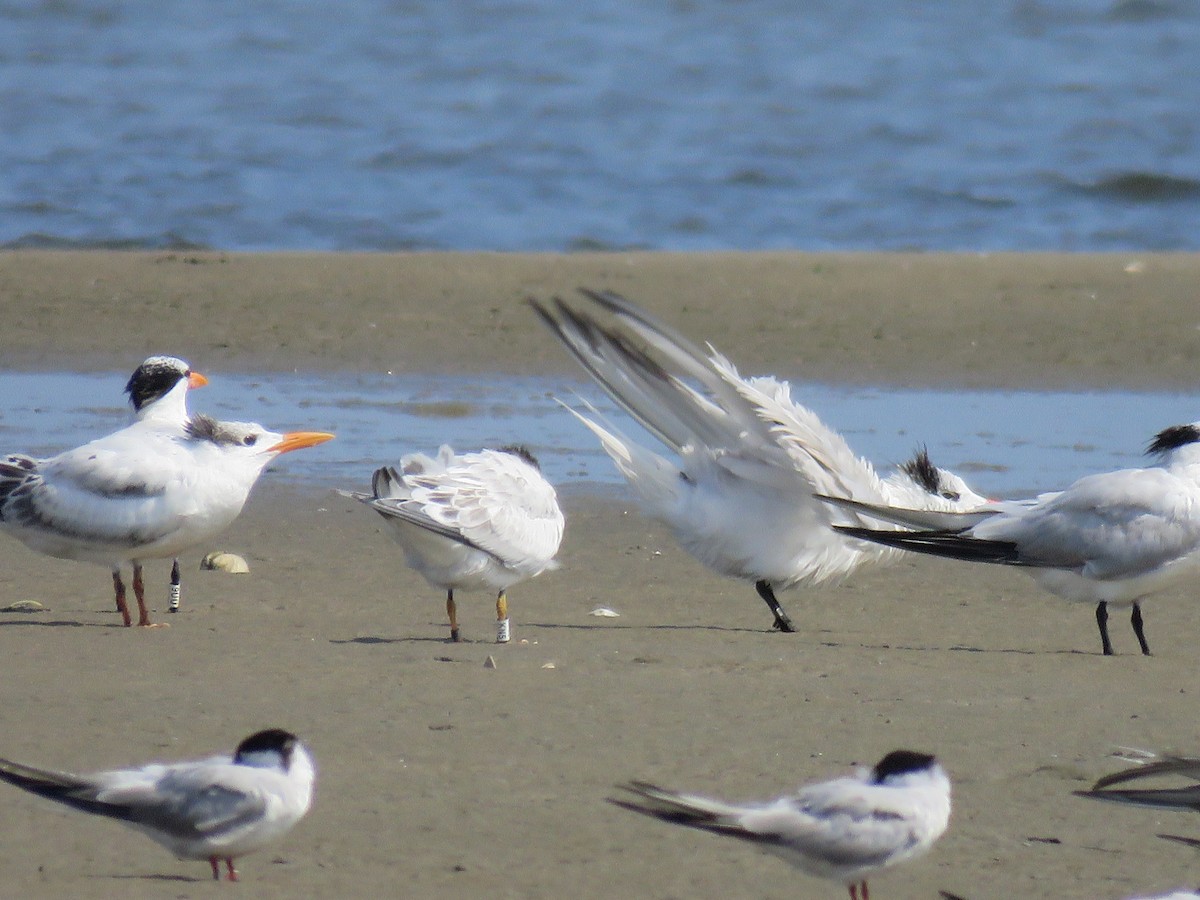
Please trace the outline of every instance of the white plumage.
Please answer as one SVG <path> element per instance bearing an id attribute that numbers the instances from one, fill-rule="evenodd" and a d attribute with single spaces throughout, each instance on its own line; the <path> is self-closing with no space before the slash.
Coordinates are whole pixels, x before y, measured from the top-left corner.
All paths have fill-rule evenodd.
<path id="1" fill-rule="evenodd" d="M 845 882 L 852 898 L 868 898 L 867 878 L 879 871 L 927 852 L 948 826 L 951 806 L 949 778 L 933 756 L 900 749 L 887 754 L 876 766 L 853 775 L 802 787 L 796 792 L 765 803 L 731 804 L 700 796 L 669 791 L 641 781 L 621 786 L 634 797 L 612 800 L 619 806 L 664 820 L 741 839 L 782 858 L 808 875 Z"/>
<path id="2" fill-rule="evenodd" d="M 1139 601 L 1200 572 L 1200 422 L 1162 430 L 1146 451 L 1159 458 L 1156 466 L 1085 476 L 1063 490 L 1028 500 L 1003 502 L 960 515 L 929 515 L 919 510 L 895 508 L 898 504 L 855 503 L 841 498 L 827 498 L 833 505 L 919 530 L 901 531 L 855 527 L 841 528 L 844 533 L 897 548 L 970 561 L 1021 566 L 1047 590 L 1067 600 L 1097 604 L 1096 616 L 1105 655 L 1113 653 L 1107 630 L 1108 604 L 1132 605 L 1132 624 L 1143 653 L 1149 655 Z"/>
<path id="3" fill-rule="evenodd" d="M 421 573 L 432 586 L 446 590 L 452 641 L 459 638 L 454 590 L 497 590 L 497 641 L 504 642 L 510 638 L 506 589 L 553 567 L 563 534 L 564 520 L 553 486 L 543 477 L 533 456 L 524 448 L 487 449 L 459 455 L 444 444 L 436 457 L 413 453 L 402 458 L 400 469 L 385 466 L 373 474 L 373 493 L 343 492 L 375 509 L 388 523 L 390 532 L 403 549 L 407 565 Z"/>
<path id="4" fill-rule="evenodd" d="M 836 511 L 814 499 L 814 494 L 828 494 L 884 503 L 949 510 L 973 508 L 987 502 L 954 474 L 933 466 L 924 450 L 884 478 L 813 412 L 791 399 L 789 383 L 770 377 L 742 377 L 732 363 L 710 346 L 707 353 L 630 301 L 609 292 L 582 291 L 616 326 L 604 326 L 595 315 L 556 299 L 552 309 L 530 300 L 540 318 L 613 400 L 674 453 L 678 461 L 668 459 L 630 439 L 593 409 L 571 412 L 597 437 L 648 513 L 666 524 L 687 553 L 719 573 L 751 581 L 774 614 L 774 628 L 795 630 L 775 597 L 775 590 L 841 579 L 865 563 L 883 561 L 894 553 L 845 539 L 830 528 L 834 524 L 863 524 L 855 514 Z"/>
<path id="5" fill-rule="evenodd" d="M 104 564 L 112 569 L 118 604 L 127 626 L 130 622 L 118 569 L 123 562 L 134 564 L 134 589 L 140 609 L 139 626 L 151 625 L 143 596 L 141 560 L 171 557 L 219 533 L 236 518 L 264 467 L 279 454 L 331 440 L 331 434 L 315 432 L 273 433 L 254 423 L 218 422 L 204 416 L 193 416 L 179 435 L 147 419 L 136 421 L 125 429 L 43 461 L 15 453 L 0 460 L 0 528 L 32 549 L 53 557 Z"/>
<path id="6" fill-rule="evenodd" d="M 233 860 L 275 841 L 296 825 L 311 807 L 315 768 L 311 755 L 293 734 L 277 729 L 267 729 L 242 740 L 233 756 L 215 756 L 207 759 L 73 775 L 0 759 L 0 779 L 30 792 L 82 811 L 114 819 L 140 831 L 181 858 L 209 861 L 214 879 L 219 877 L 218 861 L 225 860 L 229 879 L 238 880 Z"/>

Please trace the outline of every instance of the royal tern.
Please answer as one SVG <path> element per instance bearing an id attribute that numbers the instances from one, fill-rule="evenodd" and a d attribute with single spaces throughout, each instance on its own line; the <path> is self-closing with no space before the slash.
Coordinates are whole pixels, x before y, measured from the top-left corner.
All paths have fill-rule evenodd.
<path id="1" fill-rule="evenodd" d="M 400 468 L 386 467 L 374 471 L 371 494 L 341 491 L 373 508 L 389 523 L 392 536 L 403 548 L 407 564 L 422 574 L 431 585 L 445 590 L 452 641 L 460 640 L 454 595 L 455 589 L 496 589 L 497 643 L 510 641 L 506 589 L 558 565 L 554 560 L 562 539 L 564 520 L 553 486 L 542 476 L 536 459 L 525 447 L 515 446 L 456 455 L 451 447 L 443 445 L 435 459 L 420 453 L 402 457 Z"/>
<path id="2" fill-rule="evenodd" d="M 0 780 L 82 811 L 111 818 L 137 829 L 182 859 L 208 860 L 214 879 L 219 879 L 219 863 L 224 860 L 230 882 L 238 880 L 233 860 L 259 849 L 286 834 L 306 814 L 311 806 L 315 769 L 311 755 L 295 735 L 277 728 L 253 733 L 239 744 L 234 754 L 187 762 L 163 763 L 78 775 L 48 770 L 0 759 Z"/>
<path id="3" fill-rule="evenodd" d="M 616 403 L 678 456 L 678 464 L 629 439 L 592 409 L 592 416 L 570 410 L 598 439 L 649 515 L 667 524 L 685 551 L 718 573 L 751 581 L 774 615 L 774 628 L 789 632 L 795 629 L 777 599 L 775 591 L 843 578 L 865 563 L 882 561 L 896 554 L 842 538 L 830 529 L 831 524 L 866 524 L 868 520 L 837 512 L 813 499 L 818 492 L 880 503 L 946 510 L 969 509 L 987 502 L 956 475 L 933 465 L 924 449 L 884 479 L 813 412 L 792 400 L 789 383 L 770 377 L 745 377 L 710 345 L 707 353 L 669 326 L 615 293 L 582 290 L 583 295 L 614 320 L 615 327 L 605 326 L 593 313 L 556 299 L 551 307 L 529 300 L 538 316 Z"/>
<path id="4" fill-rule="evenodd" d="M 180 435 L 184 434 L 189 417 L 187 406 L 187 391 L 207 385 L 209 380 L 199 372 L 194 372 L 186 362 L 176 357 L 154 356 L 146 359 L 132 374 L 124 388 L 134 412 L 134 421 L 152 422 L 159 427 Z M 178 612 L 181 596 L 181 577 L 177 557 L 172 563 L 168 612 Z"/>
<path id="5" fill-rule="evenodd" d="M 616 805 L 657 818 L 742 839 L 782 858 L 808 874 L 846 883 L 851 900 L 869 900 L 867 878 L 879 871 L 927 852 L 947 828 L 951 809 L 949 778 L 933 756 L 906 750 L 891 751 L 871 769 L 862 769 L 856 775 L 804 786 L 795 792 L 765 803 L 735 805 L 695 795 L 672 792 L 638 780 L 621 787 L 637 799 L 610 799 Z"/>
<path id="6" fill-rule="evenodd" d="M 834 505 L 919 530 L 901 531 L 856 527 L 837 527 L 844 534 L 892 547 L 967 561 L 1021 566 L 1049 592 L 1071 601 L 1094 603 L 1104 655 L 1113 654 L 1107 628 L 1108 604 L 1132 605 L 1131 622 L 1143 654 L 1149 655 L 1140 604 L 1144 598 L 1180 582 L 1200 569 L 1200 422 L 1163 429 L 1148 446 L 1146 453 L 1158 460 L 1155 466 L 1084 476 L 1061 492 L 1047 493 L 1031 500 L 1000 502 L 972 512 L 932 515 L 920 510 L 898 509 L 903 504 L 870 504 L 834 497 L 824 498 Z"/>
<path id="7" fill-rule="evenodd" d="M 45 460 L 13 453 L 0 461 L 0 527 L 30 548 L 53 557 L 98 563 L 111 566 L 117 606 L 127 626 L 132 624 L 118 567 L 125 562 L 133 563 L 133 590 L 139 607 L 139 626 L 152 626 L 145 603 L 141 561 L 148 559 L 174 557 L 184 550 L 216 535 L 236 518 L 264 467 L 278 455 L 331 440 L 332 434 L 316 432 L 273 433 L 254 423 L 219 422 L 202 415 L 192 416 L 179 436 L 148 421 L 139 421 L 118 432 Z"/>

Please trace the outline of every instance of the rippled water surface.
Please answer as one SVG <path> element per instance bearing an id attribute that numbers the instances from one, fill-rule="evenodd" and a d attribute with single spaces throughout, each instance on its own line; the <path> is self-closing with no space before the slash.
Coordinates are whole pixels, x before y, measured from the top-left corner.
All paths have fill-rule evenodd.
<path id="1" fill-rule="evenodd" d="M 365 249 L 398 248 L 541 250 L 638 247 L 672 249 L 883 248 L 1103 250 L 1200 247 L 1200 4 L 1179 0 L 967 0 L 938 3 L 774 0 L 568 3 L 563 0 L 277 0 L 223 5 L 103 0 L 0 0 L 0 246 L 208 246 L 226 249 Z"/>
<path id="2" fill-rule="evenodd" d="M 588 398 L 631 435 L 656 445 L 589 384 L 572 381 L 506 377 L 458 378 L 378 375 L 249 377 L 223 374 L 191 396 L 193 408 L 226 419 L 258 421 L 276 430 L 307 429 L 335 431 L 336 441 L 280 458 L 267 478 L 366 489 L 373 469 L 415 450 L 433 451 L 444 441 L 461 450 L 523 442 L 535 449 L 549 478 L 558 485 L 615 488 L 621 480 L 593 437 L 552 399 Z M 1142 464 L 1144 446 L 1161 427 L 1200 419 L 1194 397 L 1174 394 L 903 391 L 796 384 L 792 393 L 844 434 L 854 449 L 881 467 L 906 459 L 918 443 L 926 443 L 936 462 L 963 474 L 978 490 L 990 496 L 1019 496 L 1062 487 L 1083 474 Z M 127 375 L 0 373 L 0 451 L 50 455 L 111 431 L 128 420 L 121 393 Z"/>

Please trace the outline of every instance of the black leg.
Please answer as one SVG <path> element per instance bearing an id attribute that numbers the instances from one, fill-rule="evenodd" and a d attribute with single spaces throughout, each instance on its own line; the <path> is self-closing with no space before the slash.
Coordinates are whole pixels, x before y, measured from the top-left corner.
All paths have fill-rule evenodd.
<path id="1" fill-rule="evenodd" d="M 768 605 L 775 617 L 773 628 L 784 632 L 791 633 L 795 631 L 791 621 L 778 602 L 770 583 L 764 580 L 758 580 L 755 585 L 757 591 L 760 596 Z"/>
<path id="2" fill-rule="evenodd" d="M 1132 606 L 1131 623 L 1135 634 L 1139 642 L 1143 655 L 1150 656 L 1151 652 L 1144 634 L 1143 620 L 1139 601 L 1134 601 Z"/>
<path id="3" fill-rule="evenodd" d="M 451 642 L 459 642 L 460 636 L 456 612 L 456 605 L 453 594 L 453 588 L 447 589 L 446 608 L 450 623 Z"/>
<path id="4" fill-rule="evenodd" d="M 178 558 L 174 558 L 172 566 L 170 584 L 168 612 L 173 613 L 177 612 L 180 604 L 181 584 L 181 578 Z"/>
<path id="5" fill-rule="evenodd" d="M 1102 642 L 1103 655 L 1114 655 L 1112 646 L 1109 637 L 1107 625 L 1108 619 L 1107 603 L 1101 600 L 1096 607 L 1096 619 Z"/>

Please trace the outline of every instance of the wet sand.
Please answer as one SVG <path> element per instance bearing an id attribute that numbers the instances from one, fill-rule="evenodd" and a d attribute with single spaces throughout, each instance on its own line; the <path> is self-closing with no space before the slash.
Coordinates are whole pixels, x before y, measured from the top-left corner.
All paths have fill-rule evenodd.
<path id="1" fill-rule="evenodd" d="M 1109 756 L 1117 745 L 1200 753 L 1191 591 L 1172 591 L 1145 604 L 1152 658 L 1141 657 L 1123 611 L 1109 623 L 1119 656 L 1102 658 L 1091 609 L 1051 598 L 1020 573 L 920 559 L 859 573 L 843 585 L 781 596 L 800 633 L 777 635 L 751 586 L 712 576 L 614 490 L 563 489 L 568 528 L 560 569 L 510 591 L 514 643 L 494 646 L 492 598 L 460 597 L 464 644 L 448 644 L 442 597 L 411 572 L 372 516 L 350 500 L 267 476 L 219 546 L 246 555 L 253 573 L 236 577 L 196 570 L 205 547 L 185 558 L 183 611 L 165 614 L 167 562 L 146 567 L 162 630 L 120 629 L 103 568 L 46 559 L 4 539 L 0 605 L 33 598 L 49 608 L 40 614 L 0 613 L 2 756 L 69 770 L 207 754 L 271 724 L 299 732 L 318 758 L 317 802 L 308 819 L 276 847 L 243 859 L 239 897 L 845 897 L 843 887 L 809 878 L 746 846 L 636 817 L 604 802 L 614 783 L 634 777 L 734 799 L 766 798 L 905 747 L 938 753 L 955 782 L 952 828 L 928 857 L 872 880 L 874 897 L 933 898 L 941 888 L 968 898 L 1114 898 L 1200 882 L 1193 850 L 1154 838 L 1155 831 L 1200 836 L 1196 817 L 1096 804 L 1070 795 L 1121 764 Z M 616 255 L 581 256 L 94 254 L 0 254 L 0 291 L 8 315 L 0 346 L 7 368 L 128 370 L 150 352 L 179 352 L 215 379 L 221 371 L 370 370 L 576 372 L 521 305 L 527 293 L 545 298 L 583 284 L 623 291 L 699 339 L 710 338 L 746 372 L 913 385 L 1194 389 L 1200 349 L 1200 256 Z M 34 897 L 193 897 L 210 894 L 206 864 L 183 862 L 121 826 L 66 812 L 1 785 L 0 866 L 6 894 Z M 622 613 L 618 619 L 589 616 L 602 603 Z M 380 447 L 381 464 L 410 448 Z"/>

